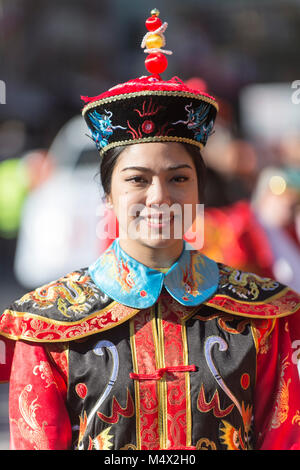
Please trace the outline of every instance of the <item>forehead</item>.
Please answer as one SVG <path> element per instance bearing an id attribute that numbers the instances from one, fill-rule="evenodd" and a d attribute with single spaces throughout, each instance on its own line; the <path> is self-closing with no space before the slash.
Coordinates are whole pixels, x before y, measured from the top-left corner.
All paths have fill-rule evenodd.
<path id="1" fill-rule="evenodd" d="M 117 167 L 120 172 L 125 168 L 132 167 L 139 167 L 148 168 L 157 172 L 167 170 L 173 167 L 184 165 L 194 170 L 195 170 L 193 159 L 183 145 L 175 142 L 159 142 L 155 143 L 146 143 L 131 145 L 127 146 L 118 158 Z"/>

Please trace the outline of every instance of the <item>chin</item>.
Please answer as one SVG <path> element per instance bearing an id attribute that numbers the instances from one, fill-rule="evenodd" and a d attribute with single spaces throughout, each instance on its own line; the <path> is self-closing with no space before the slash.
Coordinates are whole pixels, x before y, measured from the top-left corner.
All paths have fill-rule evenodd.
<path id="1" fill-rule="evenodd" d="M 174 250 L 178 251 L 181 247 L 183 242 L 183 238 L 182 236 L 183 230 L 182 226 L 174 227 L 174 220 L 172 220 L 170 226 L 165 225 L 157 226 L 154 225 L 150 226 L 144 223 L 131 225 L 131 231 L 123 230 L 120 233 L 120 238 L 123 238 L 123 242 L 128 243 L 131 247 L 135 246 L 138 249 L 144 247 L 144 248 L 170 250 L 170 254 L 171 256 Z M 125 237 L 121 236 L 125 233 Z"/>
<path id="2" fill-rule="evenodd" d="M 136 241 L 142 245 L 149 248 L 158 249 L 170 249 L 174 248 L 174 247 L 182 244 L 182 239 L 167 239 L 162 237 L 158 237 L 156 238 L 142 238 Z"/>

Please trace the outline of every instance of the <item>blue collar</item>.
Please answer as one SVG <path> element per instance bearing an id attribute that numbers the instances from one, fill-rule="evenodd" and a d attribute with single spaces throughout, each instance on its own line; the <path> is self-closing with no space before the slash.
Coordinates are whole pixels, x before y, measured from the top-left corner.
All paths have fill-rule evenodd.
<path id="1" fill-rule="evenodd" d="M 108 249 L 89 267 L 89 273 L 94 282 L 104 293 L 117 302 L 130 307 L 142 309 L 147 308 L 155 304 L 164 286 L 171 296 L 181 304 L 187 306 L 197 306 L 204 302 L 214 294 L 217 289 L 219 280 L 219 272 L 217 263 L 197 251 L 188 249 L 185 244 L 180 257 L 166 273 L 145 266 L 131 257 L 121 248 L 117 238 Z"/>

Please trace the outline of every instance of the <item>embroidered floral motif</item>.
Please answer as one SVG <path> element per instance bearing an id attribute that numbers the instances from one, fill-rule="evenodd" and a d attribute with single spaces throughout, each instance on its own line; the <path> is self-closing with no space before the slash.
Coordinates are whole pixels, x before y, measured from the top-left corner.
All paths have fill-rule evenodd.
<path id="1" fill-rule="evenodd" d="M 57 387 L 57 385 L 54 379 L 50 364 L 45 361 L 40 361 L 39 365 L 36 365 L 33 370 L 33 375 L 38 375 L 39 372 L 41 376 L 41 379 L 45 381 L 46 383 L 46 387 L 44 388 L 47 388 L 53 384 Z"/>
<path id="2" fill-rule="evenodd" d="M 296 425 L 300 426 L 300 410 L 299 411 L 298 409 L 296 413 L 292 419 L 292 424 L 298 424 Z"/>
<path id="3" fill-rule="evenodd" d="M 42 406 L 37 403 L 38 397 L 30 401 L 29 394 L 33 388 L 31 384 L 29 384 L 24 387 L 19 397 L 19 410 L 22 416 L 22 417 L 17 420 L 13 419 L 11 421 L 15 423 L 18 427 L 20 433 L 25 440 L 29 441 L 33 445 L 35 450 L 45 450 L 49 448 L 48 440 L 47 435 L 45 431 L 45 426 L 47 426 L 47 422 L 45 421 L 40 425 L 38 422 L 36 415 L 36 410 Z"/>
<path id="4" fill-rule="evenodd" d="M 86 397 L 88 390 L 86 384 L 82 383 L 79 383 L 75 385 L 75 390 L 78 396 L 82 399 L 84 399 Z"/>
<path id="5" fill-rule="evenodd" d="M 220 439 L 222 443 L 226 446 L 227 450 L 246 450 L 246 447 L 243 441 L 241 428 L 237 429 L 232 425 L 226 421 L 222 420 L 223 425 L 220 429 L 221 434 L 220 435 Z"/>
<path id="6" fill-rule="evenodd" d="M 245 374 L 242 374 L 240 381 L 241 387 L 245 390 L 247 390 L 250 384 L 250 377 L 248 373 L 243 373 Z"/>
<path id="7" fill-rule="evenodd" d="M 291 379 L 285 380 L 284 377 L 285 371 L 290 364 L 288 361 L 288 356 L 286 356 L 281 365 L 281 371 L 280 378 L 277 395 L 275 408 L 270 428 L 275 429 L 279 427 L 283 423 L 286 421 L 289 411 L 289 386 L 291 382 Z"/>
<path id="8" fill-rule="evenodd" d="M 250 318 L 261 318 L 265 317 L 274 318 L 277 316 L 283 316 L 295 312 L 299 307 L 299 298 L 298 294 L 286 288 L 278 292 L 275 296 L 270 298 L 268 296 L 266 299 L 259 302 L 246 302 L 238 301 L 228 296 L 220 294 L 217 294 L 205 303 L 208 305 L 214 306 L 221 311 L 227 312 L 241 316 L 246 316 Z"/>
<path id="9" fill-rule="evenodd" d="M 113 439 L 113 435 L 109 434 L 111 427 L 109 427 L 96 436 L 96 438 L 92 440 L 93 446 L 95 450 L 110 450 L 113 446 L 113 442 L 111 442 L 111 439 Z M 91 448 L 88 449 L 91 450 Z"/>
<path id="10" fill-rule="evenodd" d="M 134 111 L 138 113 L 139 116 L 143 118 L 156 115 L 161 109 L 165 109 L 165 106 L 162 106 L 156 103 L 153 103 L 153 99 L 151 96 L 149 100 L 150 101 L 144 100 L 142 105 L 142 109 L 134 109 Z"/>
<path id="11" fill-rule="evenodd" d="M 246 409 L 245 406 L 244 402 L 242 402 L 242 416 L 245 432 L 247 438 L 250 432 L 253 418 L 253 406 L 247 405 Z"/>
<path id="12" fill-rule="evenodd" d="M 222 418 L 226 416 L 231 412 L 234 407 L 233 403 L 223 410 L 221 409 L 219 395 L 217 389 L 215 392 L 212 398 L 209 402 L 206 401 L 204 388 L 203 384 L 202 384 L 199 392 L 197 404 L 197 408 L 202 412 L 208 412 L 212 410 L 215 417 L 220 418 Z"/>
<path id="13" fill-rule="evenodd" d="M 127 388 L 127 399 L 125 407 L 120 406 L 120 405 L 115 397 L 113 397 L 112 406 L 112 411 L 111 416 L 105 416 L 103 413 L 97 412 L 97 416 L 103 421 L 107 423 L 113 424 L 117 423 L 119 419 L 119 415 L 120 415 L 127 418 L 133 416 L 134 414 L 134 404 L 129 390 Z"/>
<path id="14" fill-rule="evenodd" d="M 203 437 L 197 441 L 196 448 L 198 450 L 217 450 L 216 444 L 212 441 L 207 438 L 205 438 Z"/>
<path id="15" fill-rule="evenodd" d="M 233 325 L 230 325 L 230 322 L 236 322 L 237 318 L 233 316 L 229 315 L 225 315 L 219 314 L 218 317 L 218 322 L 220 326 L 223 330 L 228 332 L 232 334 L 239 334 L 243 333 L 249 324 L 249 320 L 247 319 L 238 321 L 238 322 L 235 328 Z"/>
<path id="16" fill-rule="evenodd" d="M 87 414 L 85 410 L 83 412 L 83 416 L 79 416 L 79 431 L 78 444 L 78 448 L 80 448 L 84 436 L 85 436 L 87 428 Z"/>
<path id="17" fill-rule="evenodd" d="M 205 266 L 204 259 L 198 256 L 191 255 L 189 265 L 186 265 L 185 268 L 182 268 L 182 272 L 183 274 L 181 282 L 185 292 L 187 295 L 182 299 L 187 300 L 189 295 L 195 296 L 199 295 L 199 286 L 203 285 L 204 275 L 200 272 L 198 264 Z"/>
<path id="18" fill-rule="evenodd" d="M 120 448 L 120 450 L 137 450 L 137 447 L 133 444 L 126 444 L 126 445 Z"/>
<path id="19" fill-rule="evenodd" d="M 142 139 L 146 135 L 154 134 L 153 138 L 154 137 L 166 136 L 175 129 L 171 127 L 169 122 L 158 122 L 157 118 L 155 123 L 153 119 L 149 119 L 149 117 L 153 117 L 160 112 L 158 111 L 165 110 L 166 107 L 161 105 L 156 102 L 153 102 L 153 97 L 147 100 L 145 99 L 142 104 L 141 109 L 135 108 L 134 111 L 138 114 L 139 118 L 145 119 L 141 123 L 135 120 L 134 124 L 127 120 L 127 125 L 129 130 L 125 131 L 130 134 L 133 140 Z"/>
<path id="20" fill-rule="evenodd" d="M 242 416 L 244 428 L 244 434 L 241 428 L 237 429 L 232 425 L 223 419 L 222 422 L 223 426 L 219 430 L 224 434 L 220 435 L 220 439 L 226 446 L 228 450 L 246 450 L 251 448 L 250 443 L 249 437 L 253 418 L 252 411 L 253 407 L 249 405 L 245 408 L 244 402 L 242 402 L 241 411 L 242 409 Z"/>
<path id="21" fill-rule="evenodd" d="M 110 328 L 125 321 L 136 314 L 137 310 L 117 303 L 113 303 L 101 311 L 89 316 L 87 318 L 71 324 L 42 318 L 28 313 L 21 313 L 9 310 L 6 310 L 0 318 L 0 327 L 4 335 L 14 339 L 21 339 L 41 342 L 50 341 L 48 342 L 65 341 L 81 338 Z"/>
<path id="22" fill-rule="evenodd" d="M 244 428 L 244 436 L 242 436 L 241 428 L 237 431 L 233 426 L 229 425 L 226 421 L 222 420 L 224 427 L 222 430 L 224 432 L 223 437 L 223 442 L 227 445 L 235 445 L 239 442 L 241 448 L 245 448 L 250 430 L 252 417 L 252 406 L 248 405 L 245 409 L 244 401 L 240 404 L 236 397 L 228 387 L 215 366 L 212 356 L 212 349 L 216 344 L 219 350 L 223 352 L 228 349 L 228 345 L 223 338 L 216 336 L 209 336 L 205 342 L 205 358 L 209 368 L 217 383 L 232 401 L 242 417 Z"/>
<path id="23" fill-rule="evenodd" d="M 220 404 L 220 400 L 218 390 L 216 390 L 212 398 L 209 402 L 206 401 L 204 389 L 203 385 L 202 383 L 198 397 L 197 406 L 198 410 L 202 412 L 202 413 L 206 413 L 211 410 L 213 410 L 214 416 L 217 418 L 224 418 L 224 416 L 226 416 L 231 412 L 234 407 L 233 403 L 223 410 L 221 408 Z"/>
<path id="24" fill-rule="evenodd" d="M 67 384 L 68 378 L 69 369 L 68 358 L 68 343 L 46 343 L 44 347 L 52 361 L 54 362 L 57 368 L 64 379 Z"/>

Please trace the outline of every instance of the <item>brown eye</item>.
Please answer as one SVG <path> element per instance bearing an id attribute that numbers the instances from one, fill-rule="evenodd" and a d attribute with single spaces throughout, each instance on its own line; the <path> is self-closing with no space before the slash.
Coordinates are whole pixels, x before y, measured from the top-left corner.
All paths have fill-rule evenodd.
<path id="1" fill-rule="evenodd" d="M 173 177 L 173 180 L 176 182 L 181 183 L 187 181 L 189 178 L 185 176 L 177 176 Z"/>
<path id="2" fill-rule="evenodd" d="M 127 182 L 131 182 L 137 184 L 142 184 L 148 182 L 141 176 L 133 176 L 131 177 L 126 179 L 125 181 Z"/>

